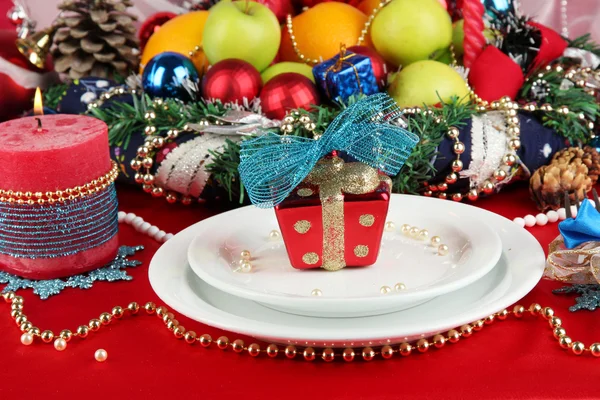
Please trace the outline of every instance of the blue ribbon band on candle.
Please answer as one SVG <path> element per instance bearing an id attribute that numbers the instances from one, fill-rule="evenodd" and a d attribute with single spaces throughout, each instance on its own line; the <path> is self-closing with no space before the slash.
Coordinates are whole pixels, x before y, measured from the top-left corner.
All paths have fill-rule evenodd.
<path id="1" fill-rule="evenodd" d="M 118 204 L 114 182 L 104 189 L 85 197 L 52 204 L 37 205 L 19 204 L 12 202 L 0 202 L 0 253 L 17 258 L 37 259 L 62 257 L 71 255 L 97 247 L 107 242 L 115 236 L 118 231 Z"/>
<path id="2" fill-rule="evenodd" d="M 397 174 L 419 140 L 418 136 L 402 128 L 396 124 L 401 112 L 392 98 L 385 93 L 381 93 L 364 98 L 340 113 L 328 127 L 322 136 L 317 140 L 294 136 L 280 135 L 271 133 L 241 142 L 239 173 L 243 183 L 247 190 L 252 203 L 259 207 L 266 208 L 272 207 L 282 202 L 307 176 L 321 158 L 335 150 L 344 152 L 359 161 L 364 163 L 389 175 Z"/>

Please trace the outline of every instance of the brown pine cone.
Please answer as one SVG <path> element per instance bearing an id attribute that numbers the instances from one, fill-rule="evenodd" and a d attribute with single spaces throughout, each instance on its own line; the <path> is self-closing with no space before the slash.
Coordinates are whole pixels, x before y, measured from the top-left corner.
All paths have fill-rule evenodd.
<path id="1" fill-rule="evenodd" d="M 548 166 L 544 166 L 535 171 L 530 180 L 530 192 L 538 208 L 542 211 L 550 209 L 556 210 L 564 206 L 564 194 L 567 193 L 574 204 L 576 195 L 581 201 L 586 195 L 586 193 L 590 191 L 593 185 L 587 164 L 594 165 L 593 159 L 593 155 L 586 156 L 584 149 L 574 148 L 569 148 L 555 154 L 551 162 Z"/>
<path id="2" fill-rule="evenodd" d="M 588 174 L 592 180 L 592 184 L 594 185 L 597 183 L 600 172 L 600 153 L 594 148 L 590 146 L 586 146 L 583 148 L 584 152 L 583 162 L 588 168 Z"/>

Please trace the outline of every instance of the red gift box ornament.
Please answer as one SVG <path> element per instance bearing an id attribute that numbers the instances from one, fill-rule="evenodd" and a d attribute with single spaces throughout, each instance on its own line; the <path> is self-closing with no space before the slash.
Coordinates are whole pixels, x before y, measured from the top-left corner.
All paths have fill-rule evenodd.
<path id="1" fill-rule="evenodd" d="M 396 125 L 401 113 L 393 99 L 383 93 L 367 97 L 342 111 L 321 136 L 315 139 L 271 133 L 241 142 L 239 173 L 252 202 L 260 208 L 276 207 L 276 213 L 292 266 L 300 269 L 322 267 L 328 270 L 338 270 L 347 266 L 366 266 L 376 261 L 388 207 L 392 180 L 384 174 L 394 175 L 398 173 L 418 141 L 419 137 Z M 340 151 L 359 161 L 346 163 L 337 156 L 326 156 L 335 151 Z"/>

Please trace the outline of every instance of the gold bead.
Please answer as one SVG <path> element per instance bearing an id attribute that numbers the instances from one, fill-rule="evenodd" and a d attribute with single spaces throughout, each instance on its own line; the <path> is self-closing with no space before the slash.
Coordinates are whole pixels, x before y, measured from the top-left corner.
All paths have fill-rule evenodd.
<path id="1" fill-rule="evenodd" d="M 408 235 L 412 227 L 408 224 L 403 224 L 400 229 L 403 234 Z"/>
<path id="2" fill-rule="evenodd" d="M 152 196 L 155 197 L 159 197 L 163 196 L 164 192 L 164 189 L 160 187 L 154 187 L 151 192 Z"/>
<path id="3" fill-rule="evenodd" d="M 39 336 L 40 334 L 40 329 L 37 327 L 34 326 L 30 328 L 29 333 L 35 336 Z"/>
<path id="4" fill-rule="evenodd" d="M 559 338 L 559 344 L 561 348 L 566 349 L 570 347 L 572 343 L 572 339 L 570 337 L 566 336 L 563 336 Z"/>
<path id="5" fill-rule="evenodd" d="M 173 204 L 176 202 L 177 202 L 177 195 L 171 192 L 172 193 L 167 194 L 166 199 L 168 203 Z"/>
<path id="6" fill-rule="evenodd" d="M 12 301 L 12 304 L 23 304 L 24 300 L 22 296 L 14 296 L 11 301 Z"/>
<path id="7" fill-rule="evenodd" d="M 590 346 L 590 350 L 591 354 L 595 357 L 600 357 L 600 343 L 595 343 Z"/>
<path id="8" fill-rule="evenodd" d="M 303 353 L 304 359 L 307 361 L 313 361 L 315 358 L 316 354 L 315 350 L 311 347 L 309 347 L 305 349 Z"/>
<path id="9" fill-rule="evenodd" d="M 19 326 L 24 323 L 27 322 L 27 316 L 23 314 L 21 314 L 21 315 L 16 318 L 15 317 L 15 322 L 17 326 Z"/>
<path id="10" fill-rule="evenodd" d="M 405 342 L 400 345 L 399 351 L 402 356 L 409 356 L 412 352 L 412 345 L 411 345 L 408 343 Z"/>
<path id="11" fill-rule="evenodd" d="M 433 343 L 436 348 L 440 348 L 444 347 L 446 339 L 445 338 L 443 335 L 438 334 L 433 337 Z M 459 333 L 457 332 L 456 332 L 457 334 Z"/>
<path id="12" fill-rule="evenodd" d="M 370 361 L 374 359 L 375 355 L 375 351 L 370 347 L 365 347 L 362 351 L 362 357 L 364 361 Z"/>
<path id="13" fill-rule="evenodd" d="M 166 314 L 167 316 L 168 311 L 166 307 L 162 306 L 156 308 L 156 316 L 162 319 L 163 319 Z"/>
<path id="14" fill-rule="evenodd" d="M 464 325 L 460 327 L 462 337 L 469 337 L 472 335 L 473 331 L 471 326 L 467 324 Z"/>
<path id="15" fill-rule="evenodd" d="M 211 345 L 212 341 L 212 337 L 208 334 L 205 334 L 201 335 L 199 340 L 200 344 L 204 347 L 207 347 Z"/>
<path id="16" fill-rule="evenodd" d="M 497 318 L 502 321 L 503 320 L 505 320 L 508 316 L 508 310 L 505 309 L 497 313 Z"/>
<path id="17" fill-rule="evenodd" d="M 477 331 L 481 331 L 483 329 L 485 322 L 483 320 L 479 320 L 473 323 L 473 330 Z"/>
<path id="18" fill-rule="evenodd" d="M 552 308 L 548 307 L 544 307 L 542 311 L 542 315 L 545 319 L 549 320 L 550 318 L 554 316 L 554 311 Z"/>
<path id="19" fill-rule="evenodd" d="M 21 332 L 25 332 L 29 331 L 32 327 L 33 326 L 31 322 L 27 321 L 26 322 L 20 325 L 20 328 Z"/>
<path id="20" fill-rule="evenodd" d="M 460 172 L 463 168 L 463 164 L 461 160 L 454 160 L 451 165 L 452 171 L 456 172 Z"/>
<path id="21" fill-rule="evenodd" d="M 15 319 L 19 317 L 23 314 L 21 310 L 11 310 L 11 312 L 10 314 L 13 319 Z"/>
<path id="22" fill-rule="evenodd" d="M 14 297 L 15 297 L 15 293 L 11 291 L 10 291 L 2 294 L 3 299 L 4 297 L 5 302 L 11 302 Z M 10 196 L 10 193 L 9 194 Z"/>
<path id="23" fill-rule="evenodd" d="M 186 331 L 185 327 L 181 325 L 177 325 L 173 330 L 173 333 L 176 338 L 179 339 L 183 338 L 184 335 Z"/>
<path id="24" fill-rule="evenodd" d="M 559 318 L 555 316 L 554 316 L 549 319 L 549 324 L 552 328 L 556 328 L 561 326 L 562 324 L 562 320 Z"/>
<path id="25" fill-rule="evenodd" d="M 582 342 L 576 341 L 577 342 L 573 342 L 571 348 L 572 352 L 576 355 L 581 355 L 585 350 L 585 346 Z"/>
<path id="26" fill-rule="evenodd" d="M 156 306 L 153 302 L 149 302 L 144 305 L 144 307 L 145 311 L 149 314 L 154 314 L 156 311 Z"/>
<path id="27" fill-rule="evenodd" d="M 76 332 L 77 336 L 82 338 L 86 338 L 87 337 L 89 333 L 89 329 L 88 326 L 82 325 L 80 326 L 79 326 Z"/>
<path id="28" fill-rule="evenodd" d="M 266 351 L 267 355 L 271 358 L 273 358 L 277 356 L 279 351 L 278 346 L 274 344 L 270 344 L 269 346 L 268 344 Z"/>
<path id="29" fill-rule="evenodd" d="M 503 170 L 502 169 L 498 169 L 494 171 L 493 175 L 496 180 L 501 182 L 502 181 L 507 177 L 507 173 Z"/>
<path id="30" fill-rule="evenodd" d="M 525 308 L 521 305 L 515 305 L 513 309 L 513 315 L 514 313 L 515 317 L 520 318 L 522 317 L 525 311 Z"/>
<path id="31" fill-rule="evenodd" d="M 494 189 L 494 185 L 492 182 L 488 181 L 486 181 L 483 186 L 483 191 L 485 194 L 489 194 L 493 193 Z"/>
<path id="32" fill-rule="evenodd" d="M 292 345 L 287 345 L 284 352 L 286 357 L 289 359 L 293 359 L 297 355 L 297 351 L 296 347 Z"/>
<path id="33" fill-rule="evenodd" d="M 454 184 L 458 180 L 458 176 L 455 172 L 448 174 L 445 179 L 446 183 L 449 184 Z"/>
<path id="34" fill-rule="evenodd" d="M 54 339 L 54 335 L 52 331 L 48 330 L 46 330 L 42 332 L 40 337 L 44 343 L 50 343 Z"/>
<path id="35" fill-rule="evenodd" d="M 423 353 L 429 350 L 429 343 L 425 338 L 418 340 L 416 346 L 419 352 Z"/>
<path id="36" fill-rule="evenodd" d="M 556 327 L 553 331 L 553 335 L 556 339 L 560 339 L 561 337 L 566 335 L 566 331 L 564 328 L 560 327 Z"/>
<path id="37" fill-rule="evenodd" d="M 517 161 L 517 159 L 515 155 L 511 154 L 506 154 L 503 158 L 503 162 L 508 166 L 513 166 Z"/>
<path id="38" fill-rule="evenodd" d="M 461 142 L 455 142 L 453 146 L 453 150 L 455 154 L 460 154 L 464 153 L 465 149 L 465 145 Z"/>
<path id="39" fill-rule="evenodd" d="M 448 340 L 452 343 L 457 343 L 460 339 L 460 334 L 457 330 L 453 329 L 449 331 L 448 330 L 447 336 L 448 334 Z"/>
<path id="40" fill-rule="evenodd" d="M 520 139 L 516 138 L 512 138 L 514 139 L 510 139 L 509 144 L 513 150 L 517 150 L 521 147 L 521 143 Z"/>
<path id="41" fill-rule="evenodd" d="M 529 308 L 529 311 L 531 315 L 539 315 L 542 309 L 542 308 L 539 304 L 533 303 L 535 304 L 531 304 Z"/>
<path id="42" fill-rule="evenodd" d="M 140 308 L 138 303 L 136 302 L 132 302 L 127 306 L 127 310 L 134 314 L 134 315 L 138 313 Z"/>
<path id="43" fill-rule="evenodd" d="M 519 127 L 517 126 L 512 126 L 507 129 L 507 133 L 511 136 L 516 136 L 520 135 L 521 132 Z"/>
<path id="44" fill-rule="evenodd" d="M 73 333 L 69 330 L 68 329 L 64 329 L 59 333 L 59 337 L 63 339 L 67 342 L 69 342 L 72 338 L 73 337 Z"/>
<path id="45" fill-rule="evenodd" d="M 124 312 L 123 308 L 119 306 L 115 306 L 111 311 L 112 316 L 118 319 L 123 317 L 124 313 Z"/>
<path id="46" fill-rule="evenodd" d="M 321 356 L 324 361 L 326 362 L 330 362 L 334 361 L 335 357 L 335 353 L 333 349 L 329 348 L 325 348 L 327 349 L 324 349 Z"/>
<path id="47" fill-rule="evenodd" d="M 459 129 L 453 126 L 449 128 L 446 134 L 447 134 L 448 138 L 453 139 L 454 139 L 458 138 L 460 131 L 459 133 Z"/>
<path id="48" fill-rule="evenodd" d="M 384 359 L 388 359 L 392 358 L 394 352 L 393 348 L 389 345 L 386 345 L 381 348 L 381 355 Z"/>
<path id="49" fill-rule="evenodd" d="M 227 348 L 229 344 L 229 340 L 226 336 L 222 336 L 218 338 L 216 342 L 219 349 L 223 350 Z"/>
<path id="50" fill-rule="evenodd" d="M 244 341 L 240 339 L 235 339 L 237 340 L 234 340 L 231 347 L 232 347 L 233 351 L 237 353 L 241 353 L 244 349 Z"/>
<path id="51" fill-rule="evenodd" d="M 420 230 L 417 236 L 418 239 L 423 241 L 428 239 L 429 234 L 428 230 L 424 229 L 423 229 L 421 230 Z"/>
<path id="52" fill-rule="evenodd" d="M 462 201 L 463 197 L 464 196 L 460 193 L 456 193 L 452 194 L 452 200 L 458 202 Z"/>
<path id="53" fill-rule="evenodd" d="M 112 315 L 109 313 L 105 312 L 101 314 L 100 313 L 99 319 L 102 324 L 103 325 L 107 325 L 111 322 L 112 318 Z"/>
<path id="54" fill-rule="evenodd" d="M 93 331 L 98 331 L 101 325 L 101 322 L 97 319 L 93 319 L 89 321 L 88 327 Z"/>
<path id="55" fill-rule="evenodd" d="M 476 201 L 478 198 L 478 193 L 477 189 L 471 189 L 468 194 L 468 199 L 472 201 Z"/>
<path id="56" fill-rule="evenodd" d="M 249 346 L 248 347 L 248 354 L 252 357 L 257 357 L 259 354 L 260 356 L 260 345 L 256 343 L 254 343 Z"/>
<path id="57" fill-rule="evenodd" d="M 189 344 L 195 344 L 196 340 L 196 333 L 193 331 L 187 331 L 186 333 L 185 331 L 184 338 L 185 342 Z"/>
<path id="58" fill-rule="evenodd" d="M 420 231 L 421 230 L 417 227 L 412 227 L 409 231 L 409 235 L 416 238 L 418 235 Z"/>
<path id="59" fill-rule="evenodd" d="M 240 254 L 241 258 L 244 260 L 250 260 L 251 256 L 251 254 L 249 250 L 243 250 Z"/>
<path id="60" fill-rule="evenodd" d="M 351 348 L 346 348 L 343 350 L 342 357 L 345 360 L 343 361 L 349 362 L 353 361 L 355 357 L 355 353 L 353 349 Z"/>
<path id="61" fill-rule="evenodd" d="M 23 310 L 23 304 L 21 303 L 15 303 L 11 304 L 11 310 Z"/>

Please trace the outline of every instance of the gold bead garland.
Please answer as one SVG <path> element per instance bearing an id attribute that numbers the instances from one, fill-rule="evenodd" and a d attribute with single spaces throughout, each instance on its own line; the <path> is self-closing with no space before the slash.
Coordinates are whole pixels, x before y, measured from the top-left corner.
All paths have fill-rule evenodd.
<path id="1" fill-rule="evenodd" d="M 522 318 L 526 312 L 523 306 L 515 305 L 511 311 L 504 309 L 485 318 L 448 331 L 444 334 L 437 334 L 432 337 L 419 339 L 415 344 L 405 342 L 397 346 L 385 345 L 378 348 L 366 347 L 359 351 L 349 347 L 344 349 L 325 348 L 320 350 L 310 347 L 300 349 L 293 345 L 286 345 L 283 353 L 287 359 L 293 359 L 301 352 L 305 361 L 312 361 L 319 357 L 326 362 L 334 361 L 339 355 L 345 362 L 352 362 L 359 353 L 364 361 L 370 361 L 379 356 L 384 359 L 390 359 L 396 354 L 407 356 L 414 354 L 414 350 L 422 354 L 433 348 L 441 349 L 448 343 L 456 343 L 489 325 L 506 319 L 511 315 L 518 319 Z M 148 302 L 142 307 L 136 302 L 132 302 L 126 307 L 115 306 L 110 313 L 102 313 L 99 319 L 93 319 L 86 325 L 81 325 L 75 333 L 65 329 L 56 338 L 55 347 L 62 352 L 73 338 L 85 339 L 92 332 L 96 332 L 103 326 L 116 322 L 126 316 L 138 315 L 142 308 L 149 315 L 156 315 L 173 334 L 176 339 L 183 340 L 190 345 L 198 343 L 203 347 L 209 347 L 213 342 L 211 335 L 207 334 L 198 335 L 193 331 L 189 331 L 176 320 L 174 315 L 164 306 L 157 307 L 154 302 Z M 594 343 L 588 346 L 579 341 L 574 341 L 568 336 L 560 318 L 555 315 L 553 309 L 533 303 L 527 310 L 531 316 L 542 318 L 547 321 L 560 347 L 571 350 L 574 355 L 590 354 L 595 357 L 600 357 L 600 343 Z M 23 311 L 24 299 L 13 292 L 2 293 L 5 302 L 11 304 L 11 316 L 22 332 L 21 341 L 24 345 L 31 345 L 36 337 L 44 343 L 52 343 L 56 336 L 49 330 L 42 331 L 30 323 Z M 236 353 L 246 353 L 253 358 L 265 353 L 269 358 L 277 358 L 280 352 L 278 344 L 270 344 L 264 349 L 257 342 L 246 346 L 242 339 L 231 341 L 225 336 L 221 336 L 214 342 L 219 349 L 226 350 L 230 348 Z M 27 327 L 23 330 L 23 324 L 28 323 Z"/>
<path id="2" fill-rule="evenodd" d="M 111 168 L 109 172 L 85 184 L 61 190 L 42 192 L 26 192 L 0 189 L 0 202 L 4 202 L 21 204 L 36 205 L 53 204 L 57 202 L 61 203 L 67 201 L 71 201 L 102 191 L 115 181 L 119 173 L 117 164 L 111 160 Z"/>

